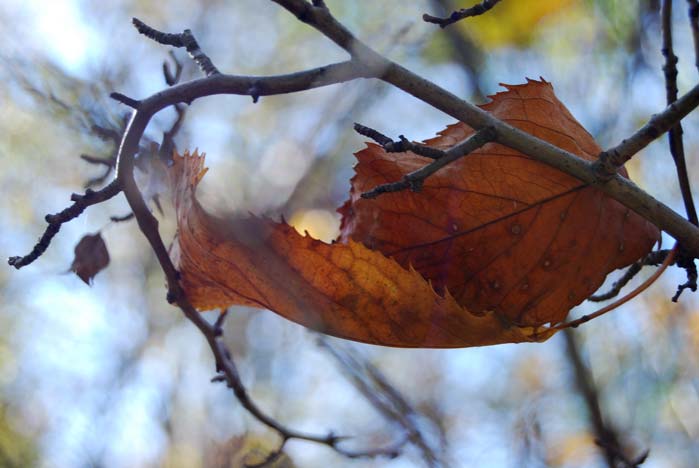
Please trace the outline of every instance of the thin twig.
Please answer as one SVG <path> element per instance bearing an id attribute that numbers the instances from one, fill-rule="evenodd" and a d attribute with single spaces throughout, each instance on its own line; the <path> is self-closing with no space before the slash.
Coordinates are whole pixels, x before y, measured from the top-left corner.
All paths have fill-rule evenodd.
<path id="1" fill-rule="evenodd" d="M 698 70 L 699 68 L 699 0 L 687 0 L 689 7 L 688 12 L 693 38 L 694 49 L 695 55 L 695 64 Z"/>
<path id="2" fill-rule="evenodd" d="M 425 180 L 430 176 L 447 165 L 452 163 L 458 159 L 467 155 L 491 141 L 495 138 L 495 131 L 490 127 L 485 127 L 451 148 L 442 155 L 431 163 L 419 169 L 407 174 L 399 181 L 380 185 L 365 193 L 360 196 L 367 199 L 375 198 L 381 194 L 399 191 L 407 189 L 414 191 L 420 191 Z"/>
<path id="3" fill-rule="evenodd" d="M 400 135 L 398 141 L 393 140 L 374 129 L 355 123 L 354 130 L 358 133 L 372 139 L 381 145 L 387 153 L 393 153 L 410 151 L 421 156 L 436 160 L 446 156 L 446 151 L 441 150 L 422 144 L 409 141 L 404 135 Z"/>
<path id="4" fill-rule="evenodd" d="M 485 0 L 480 3 L 468 8 L 461 9 L 453 12 L 447 17 L 442 18 L 426 14 L 423 15 L 422 19 L 427 22 L 436 24 L 443 28 L 444 28 L 454 23 L 469 17 L 478 16 L 487 12 L 500 2 L 500 0 Z"/>
<path id="5" fill-rule="evenodd" d="M 629 267 L 619 279 L 615 281 L 609 291 L 601 294 L 589 296 L 586 300 L 593 302 L 600 302 L 605 301 L 617 296 L 626 285 L 641 271 L 643 267 L 651 265 L 656 266 L 662 263 L 670 252 L 670 250 L 659 250 L 650 253 L 642 259 L 636 262 Z"/>
<path id="6" fill-rule="evenodd" d="M 121 93 L 117 92 L 113 92 L 110 94 L 110 98 L 111 98 L 128 106 L 134 109 L 138 109 L 139 105 L 140 105 L 140 101 L 129 97 Z"/>
<path id="7" fill-rule="evenodd" d="M 102 189 L 98 191 L 87 189 L 83 195 L 74 194 L 70 197 L 74 204 L 58 213 L 46 215 L 45 220 L 49 224 L 41 237 L 30 253 L 24 256 L 16 256 L 8 258 L 8 264 L 18 269 L 30 264 L 38 258 L 45 252 L 54 236 L 58 233 L 63 224 L 79 216 L 87 207 L 104 202 L 121 192 L 121 187 L 118 181 L 114 181 Z"/>
<path id="8" fill-rule="evenodd" d="M 682 124 L 678 122 L 669 130 L 668 137 L 670 151 L 676 167 L 678 183 L 689 222 L 695 225 L 699 224 L 692 194 L 687 168 L 684 148 Z M 673 50 L 672 29 L 672 0 L 663 0 L 661 13 L 662 35 L 662 53 L 665 58 L 663 69 L 666 87 L 666 97 L 668 106 L 677 101 L 678 94 L 677 81 L 677 65 L 678 59 Z M 671 300 L 676 303 L 683 291 L 687 289 L 697 291 L 697 270 L 693 259 L 682 255 L 680 265 L 685 269 L 687 276 L 687 281 L 679 286 L 675 295 Z M 695 27 L 696 18 L 692 19 L 692 9 L 690 3 L 690 23 Z"/>
<path id="9" fill-rule="evenodd" d="M 672 31 L 672 0 L 664 0 L 662 8 L 662 53 L 665 58 L 663 69 L 665 79 L 667 104 L 670 105 L 678 99 L 677 77 L 678 73 L 677 68 L 678 59 L 673 50 Z M 671 154 L 676 166 L 679 185 L 689 221 L 696 225 L 698 224 L 697 212 L 693 201 L 690 183 L 688 178 L 683 139 L 683 132 L 681 123 L 677 122 L 669 131 L 669 143 Z"/>
<path id="10" fill-rule="evenodd" d="M 110 217 L 110 221 L 117 223 L 124 222 L 128 221 L 134 218 L 134 214 L 132 212 L 124 215 L 118 215 L 112 216 Z"/>
<path id="11" fill-rule="evenodd" d="M 94 123 L 91 127 L 91 131 L 100 138 L 105 141 L 110 141 L 113 143 L 118 145 L 121 139 L 121 132 L 116 131 L 112 128 L 108 128 Z"/>
<path id="12" fill-rule="evenodd" d="M 108 166 L 109 168 L 113 167 L 115 163 L 115 159 L 110 157 L 111 158 L 102 158 L 85 154 L 80 154 L 80 158 L 87 162 L 91 164 Z"/>
<path id="13" fill-rule="evenodd" d="M 672 298 L 672 302 L 677 302 L 684 290 L 688 289 L 694 292 L 697 290 L 698 273 L 694 258 L 683 253 L 681 250 L 678 255 L 677 265 L 686 271 L 687 279 L 685 283 L 678 285 L 676 293 Z"/>
<path id="14" fill-rule="evenodd" d="M 166 82 L 169 86 L 173 86 L 179 82 L 183 71 L 183 66 L 172 51 L 170 51 L 169 54 L 171 58 L 175 65 L 175 70 L 174 74 L 173 74 L 167 61 L 164 61 L 162 68 L 164 77 Z"/>
<path id="15" fill-rule="evenodd" d="M 155 41 L 161 44 L 168 45 L 179 48 L 184 47 L 191 57 L 197 64 L 206 76 L 212 76 L 220 73 L 211 60 L 201 49 L 190 29 L 186 29 L 181 33 L 177 34 L 165 33 L 157 30 L 149 26 L 137 18 L 133 18 L 132 21 L 138 32 Z"/>
<path id="16" fill-rule="evenodd" d="M 645 281 L 635 289 L 628 294 L 616 301 L 598 310 L 593 313 L 584 315 L 578 319 L 556 325 L 553 328 L 557 330 L 576 328 L 581 325 L 617 308 L 635 297 L 641 293 L 656 281 L 669 265 L 673 262 L 678 249 L 678 244 L 675 245 L 658 269 Z"/>

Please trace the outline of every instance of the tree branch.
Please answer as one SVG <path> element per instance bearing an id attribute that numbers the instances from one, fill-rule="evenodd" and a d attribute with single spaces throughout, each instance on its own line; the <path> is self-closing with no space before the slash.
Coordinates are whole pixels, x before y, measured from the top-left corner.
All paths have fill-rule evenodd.
<path id="1" fill-rule="evenodd" d="M 573 371 L 575 386 L 586 405 L 588 411 L 592 431 L 595 437 L 595 443 L 602 449 L 602 453 L 609 468 L 635 468 L 647 458 L 648 450 L 634 459 L 630 459 L 626 454 L 617 431 L 605 418 L 602 412 L 598 391 L 594 384 L 593 378 L 589 369 L 584 363 L 574 331 L 568 329 L 563 332 L 566 345 L 566 355 Z"/>
<path id="2" fill-rule="evenodd" d="M 83 195 L 75 194 L 71 194 L 71 199 L 74 203 L 70 207 L 66 208 L 59 213 L 46 215 L 45 220 L 49 224 L 41 237 L 30 253 L 22 257 L 18 256 L 8 258 L 8 264 L 18 269 L 30 264 L 42 255 L 49 246 L 52 239 L 59 231 L 63 224 L 79 216 L 87 207 L 98 204 L 110 199 L 122 191 L 119 181 L 115 180 L 98 192 L 88 188 Z"/>
<path id="3" fill-rule="evenodd" d="M 220 74 L 219 70 L 216 68 L 210 58 L 202 51 L 191 30 L 185 29 L 182 33 L 176 34 L 164 33 L 153 28 L 138 19 L 134 17 L 132 21 L 138 32 L 155 41 L 161 44 L 168 45 L 179 48 L 184 47 L 192 58 L 197 64 L 206 76 Z"/>
<path id="4" fill-rule="evenodd" d="M 695 56 L 695 64 L 698 70 L 699 68 L 699 0 L 687 0 L 689 8 L 688 13 L 692 32 Z"/>
<path id="5" fill-rule="evenodd" d="M 644 291 L 653 284 L 674 260 L 678 250 L 678 244 L 676 243 L 672 250 L 668 254 L 658 269 L 647 279 L 635 289 L 616 301 L 601 308 L 593 313 L 584 315 L 577 319 L 556 325 L 552 328 L 556 330 L 561 330 L 575 328 L 589 321 L 607 313 L 617 308 L 635 297 Z"/>
<path id="6" fill-rule="evenodd" d="M 663 68 L 666 86 L 666 97 L 668 106 L 677 101 L 678 94 L 677 81 L 677 65 L 678 59 L 673 50 L 672 31 L 672 0 L 664 0 L 662 8 L 662 53 L 665 58 L 665 64 Z M 683 139 L 683 131 L 680 121 L 669 129 L 669 146 L 676 167 L 679 185 L 689 221 L 696 225 L 698 224 L 697 212 L 693 201 L 691 188 L 687 171 Z"/>
<path id="7" fill-rule="evenodd" d="M 375 198 L 382 194 L 409 189 L 413 191 L 420 191 L 425 180 L 440 169 L 469 154 L 494 139 L 495 135 L 492 127 L 485 127 L 444 152 L 427 146 L 410 143 L 403 137 L 400 143 L 389 142 L 384 147 L 388 146 L 391 152 L 398 152 L 413 149 L 430 154 L 434 161 L 427 165 L 406 175 L 399 181 L 380 185 L 361 195 L 365 199 Z M 367 128 L 360 125 L 361 130 Z"/>
<path id="8" fill-rule="evenodd" d="M 669 254 L 670 254 L 671 250 L 659 250 L 653 252 L 631 265 L 618 280 L 614 282 L 610 290 L 605 293 L 590 296 L 586 300 L 593 302 L 600 302 L 605 301 L 617 296 L 626 285 L 641 271 L 644 266 L 652 265 L 656 266 L 662 263 Z"/>
<path id="9" fill-rule="evenodd" d="M 446 155 L 446 151 L 441 150 L 422 144 L 409 141 L 404 135 L 400 135 L 398 141 L 393 140 L 374 129 L 355 123 L 354 130 L 361 135 L 366 136 L 372 139 L 382 146 L 387 153 L 394 153 L 410 151 L 421 156 L 436 160 L 442 158 Z"/>
<path id="10" fill-rule="evenodd" d="M 526 154 L 534 159 L 571 175 L 586 183 L 593 184 L 610 196 L 639 214 L 673 236 L 692 257 L 699 257 L 699 229 L 673 210 L 642 190 L 610 168 L 621 166 L 627 160 L 682 119 L 699 105 L 699 84 L 661 113 L 651 118 L 645 126 L 617 147 L 602 153 L 598 161 L 592 164 L 571 153 L 533 136 L 502 121 L 431 82 L 388 60 L 357 39 L 324 8 L 316 8 L 304 0 L 272 0 L 290 11 L 350 53 L 352 57 L 380 79 L 397 87 L 477 130 L 491 126 L 495 131 L 495 141 Z M 616 154 L 626 156 L 620 163 Z"/>

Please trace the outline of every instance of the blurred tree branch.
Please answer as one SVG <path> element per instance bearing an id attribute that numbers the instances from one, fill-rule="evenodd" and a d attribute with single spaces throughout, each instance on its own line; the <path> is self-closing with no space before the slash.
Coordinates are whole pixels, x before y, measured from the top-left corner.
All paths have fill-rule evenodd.
<path id="1" fill-rule="evenodd" d="M 599 392 L 590 371 L 583 361 L 575 330 L 565 328 L 564 332 L 566 351 L 566 355 L 574 376 L 575 387 L 585 403 L 595 439 L 595 443 L 602 449 L 602 453 L 609 468 L 635 468 L 642 464 L 649 454 L 648 450 L 632 458 L 626 454 L 628 450 L 621 441 L 618 430 L 609 422 L 605 420 L 599 397 Z"/>

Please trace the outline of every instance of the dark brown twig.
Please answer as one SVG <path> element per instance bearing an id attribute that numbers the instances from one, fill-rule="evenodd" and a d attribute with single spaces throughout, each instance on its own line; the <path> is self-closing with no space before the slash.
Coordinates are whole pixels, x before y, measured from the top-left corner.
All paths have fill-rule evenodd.
<path id="1" fill-rule="evenodd" d="M 167 61 L 164 61 L 162 68 L 164 77 L 166 82 L 169 86 L 173 86 L 179 82 L 182 74 L 183 69 L 183 65 L 177 59 L 172 51 L 170 51 L 169 54 L 172 60 L 175 65 L 175 70 L 174 75 Z"/>
<path id="2" fill-rule="evenodd" d="M 121 93 L 117 92 L 113 92 L 110 94 L 110 98 L 111 98 L 134 109 L 138 109 L 139 105 L 140 105 L 140 101 L 129 97 Z"/>
<path id="3" fill-rule="evenodd" d="M 121 222 L 125 222 L 130 220 L 134 218 L 134 214 L 132 213 L 128 213 L 128 214 L 116 216 L 112 216 L 110 217 L 110 221 L 117 223 Z"/>
<path id="4" fill-rule="evenodd" d="M 406 137 L 400 134 L 398 142 L 393 140 L 374 129 L 355 123 L 354 130 L 358 133 L 372 139 L 381 145 L 387 153 L 393 153 L 410 151 L 421 156 L 436 160 L 446 156 L 446 151 L 441 150 L 422 144 L 409 141 Z"/>
<path id="5" fill-rule="evenodd" d="M 106 181 L 114 168 L 116 163 L 116 156 L 113 156 L 105 158 L 101 158 L 83 154 L 79 157 L 90 164 L 106 166 L 102 174 L 91 178 L 84 184 L 84 188 L 91 188 L 101 184 Z"/>
<path id="6" fill-rule="evenodd" d="M 695 225 L 699 224 L 688 175 L 684 148 L 682 124 L 678 122 L 669 130 L 668 137 L 670 151 L 676 168 L 678 183 L 689 222 Z M 662 53 L 665 58 L 663 69 L 666 87 L 666 98 L 668 106 L 676 102 L 678 97 L 677 78 L 678 73 L 677 68 L 678 59 L 673 50 L 672 29 L 672 0 L 663 0 L 661 13 L 662 35 Z M 676 293 L 672 298 L 672 302 L 677 302 L 684 289 L 697 290 L 697 271 L 693 259 L 682 255 L 681 260 L 678 264 L 685 269 L 687 276 L 687 281 L 679 286 Z M 690 9 L 690 21 L 691 19 L 691 7 Z"/>
<path id="7" fill-rule="evenodd" d="M 100 138 L 105 141 L 110 141 L 113 143 L 118 145 L 121 139 L 121 132 L 116 130 L 113 128 L 108 128 L 101 125 L 93 124 L 91 127 L 91 131 Z"/>
<path id="8" fill-rule="evenodd" d="M 400 191 L 407 189 L 414 191 L 420 191 L 425 180 L 430 176 L 447 165 L 452 163 L 458 159 L 467 155 L 491 141 L 495 138 L 495 131 L 490 127 L 485 127 L 458 144 L 447 150 L 431 163 L 417 170 L 407 174 L 399 181 L 380 185 L 367 192 L 361 194 L 362 198 L 371 199 L 385 193 Z M 410 145 L 415 145 L 409 142 Z"/>
<path id="9" fill-rule="evenodd" d="M 161 44 L 180 48 L 184 47 L 191 57 L 197 64 L 207 77 L 213 75 L 220 74 L 219 70 L 216 68 L 210 58 L 202 51 L 191 30 L 187 29 L 178 34 L 164 33 L 153 28 L 136 18 L 132 18 L 132 22 L 138 32 L 155 41 Z"/>
<path id="10" fill-rule="evenodd" d="M 644 266 L 656 266 L 662 263 L 670 252 L 670 250 L 659 250 L 650 253 L 642 259 L 636 262 L 629 267 L 619 279 L 615 281 L 609 291 L 597 295 L 593 295 L 587 298 L 588 301 L 595 302 L 600 302 L 605 301 L 617 296 L 626 285 L 641 271 Z"/>
<path id="11" fill-rule="evenodd" d="M 653 274 L 634 290 L 612 303 L 607 305 L 596 311 L 590 314 L 586 314 L 579 318 L 574 320 L 556 325 L 552 328 L 560 330 L 575 328 L 589 321 L 607 313 L 617 308 L 635 297 L 644 291 L 653 284 L 674 260 L 678 250 L 678 245 L 676 242 L 675 245 L 665 258 L 660 266 Z"/>
<path id="12" fill-rule="evenodd" d="M 678 73 L 677 68 L 678 59 L 673 50 L 672 31 L 672 0 L 664 0 L 662 7 L 662 53 L 665 58 L 663 69 L 666 86 L 666 97 L 668 106 L 676 102 L 678 97 L 677 78 Z M 676 166 L 679 185 L 689 221 L 696 225 L 698 224 L 697 212 L 693 200 L 686 165 L 681 123 L 677 122 L 669 131 L 669 143 L 671 154 Z"/>
<path id="13" fill-rule="evenodd" d="M 54 236 L 58 233 L 62 225 L 67 222 L 78 217 L 87 207 L 104 202 L 121 192 L 120 183 L 116 180 L 97 192 L 88 188 L 83 195 L 74 194 L 70 197 L 74 204 L 58 213 L 46 215 L 45 220 L 49 224 L 41 237 L 30 253 L 22 257 L 18 256 L 8 258 L 8 264 L 18 269 L 30 264 L 38 258 L 45 252 Z"/>
<path id="14" fill-rule="evenodd" d="M 85 154 L 80 154 L 80 158 L 87 162 L 91 164 L 98 165 L 103 165 L 109 167 L 113 167 L 116 159 L 110 158 L 102 158 Z"/>
<path id="15" fill-rule="evenodd" d="M 688 13 L 692 32 L 695 56 L 695 64 L 698 70 L 699 68 L 699 0 L 687 0 L 689 8 L 688 9 Z"/>
<path id="16" fill-rule="evenodd" d="M 423 15 L 422 19 L 427 22 L 439 25 L 442 29 L 454 23 L 469 17 L 478 16 L 487 12 L 500 2 L 500 0 L 485 0 L 480 3 L 468 8 L 461 9 L 453 12 L 447 17 L 442 18 L 426 14 Z"/>
<path id="17" fill-rule="evenodd" d="M 687 279 L 685 283 L 678 285 L 676 293 L 672 298 L 672 302 L 677 302 L 684 290 L 688 289 L 695 293 L 697 289 L 698 274 L 694 259 L 690 256 L 685 255 L 683 252 L 680 252 L 679 257 L 677 261 L 677 265 L 686 271 Z"/>

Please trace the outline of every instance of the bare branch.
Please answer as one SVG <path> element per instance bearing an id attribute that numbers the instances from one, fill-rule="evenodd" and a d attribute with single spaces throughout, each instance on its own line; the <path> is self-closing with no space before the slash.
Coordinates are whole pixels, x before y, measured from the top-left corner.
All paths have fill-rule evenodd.
<path id="1" fill-rule="evenodd" d="M 691 29 L 692 29 L 693 40 L 695 56 L 695 66 L 699 69 L 699 0 L 687 0 L 689 7 L 688 11 Z"/>
<path id="2" fill-rule="evenodd" d="M 495 138 L 495 131 L 490 127 L 485 127 L 461 142 L 444 152 L 444 154 L 433 162 L 417 170 L 405 175 L 400 181 L 380 185 L 368 192 L 361 194 L 362 198 L 368 199 L 375 198 L 381 194 L 399 191 L 407 189 L 419 192 L 425 180 L 440 169 L 462 157 L 467 155 L 491 141 Z"/>
<path id="3" fill-rule="evenodd" d="M 348 451 L 338 445 L 344 438 L 331 434 L 320 436 L 294 431 L 281 424 L 260 410 L 250 397 L 241 380 L 230 352 L 220 338 L 221 330 L 217 324 L 210 325 L 189 302 L 179 282 L 180 275 L 172 262 L 158 230 L 158 222 L 148 208 L 134 178 L 134 158 L 147 125 L 154 114 L 166 107 L 181 102 L 190 102 L 196 98 L 218 93 L 248 94 L 251 87 L 255 86 L 260 94 L 279 94 L 323 86 L 363 76 L 366 72 L 351 62 L 344 62 L 297 73 L 272 77 L 242 77 L 217 74 L 206 78 L 171 87 L 142 101 L 128 125 L 120 146 L 117 167 L 118 180 L 122 185 L 124 193 L 142 232 L 149 242 L 166 277 L 167 283 L 167 300 L 180 308 L 184 314 L 202 333 L 207 341 L 216 361 L 216 368 L 221 374 L 216 380 L 224 379 L 244 408 L 259 421 L 277 432 L 283 440 L 298 439 L 324 444 L 349 457 L 376 456 L 396 456 L 393 446 L 383 449 L 374 449 L 364 452 Z"/>
<path id="4" fill-rule="evenodd" d="M 667 256 L 672 251 L 668 250 L 661 250 L 652 252 L 642 259 L 631 265 L 618 280 L 614 282 L 610 290 L 605 293 L 588 297 L 587 300 L 593 302 L 600 302 L 605 301 L 617 296 L 626 285 L 641 271 L 644 266 L 653 265 L 657 266 L 662 263 Z"/>
<path id="5" fill-rule="evenodd" d="M 665 63 L 663 70 L 665 78 L 667 103 L 669 105 L 676 101 L 678 96 L 677 79 L 677 65 L 678 59 L 673 50 L 672 31 L 672 0 L 664 0 L 662 8 L 662 53 L 665 58 Z M 691 188 L 686 166 L 682 127 L 679 121 L 669 131 L 669 146 L 676 167 L 679 185 L 689 221 L 696 225 L 698 224 L 697 212 L 693 201 Z"/>
<path id="6" fill-rule="evenodd" d="M 110 217 L 110 221 L 117 223 L 124 222 L 128 221 L 134 218 L 134 214 L 132 213 L 128 213 L 128 214 L 117 216 L 112 216 Z"/>
<path id="7" fill-rule="evenodd" d="M 453 12 L 447 17 L 442 18 L 425 14 L 423 15 L 422 19 L 427 22 L 436 24 L 443 28 L 466 18 L 481 15 L 487 12 L 500 2 L 502 0 L 485 0 L 480 3 L 468 8 L 461 9 Z"/>
<path id="8" fill-rule="evenodd" d="M 433 83 L 386 59 L 355 37 L 324 8 L 315 8 L 305 0 L 272 0 L 296 15 L 299 19 L 315 28 L 352 55 L 353 59 L 361 63 L 368 72 L 425 102 L 477 130 L 486 127 L 495 128 L 497 142 L 526 154 L 534 159 L 571 175 L 588 184 L 593 184 L 610 196 L 636 212 L 673 236 L 691 256 L 699 257 L 699 229 L 673 210 L 639 188 L 627 179 L 617 174 L 617 169 L 635 154 L 678 122 L 699 105 L 699 84 L 661 113 L 651 118 L 645 126 L 617 147 L 603 152 L 595 163 L 590 163 L 575 155 L 499 120 L 485 111 L 463 100 Z"/>
<path id="9" fill-rule="evenodd" d="M 131 98 L 121 93 L 116 92 L 112 92 L 109 97 L 134 109 L 138 109 L 139 105 L 140 105 L 140 101 Z"/>
<path id="10" fill-rule="evenodd" d="M 591 320 L 609 312 L 617 308 L 635 297 L 644 291 L 658 279 L 665 270 L 674 260 L 678 250 L 678 244 L 676 243 L 663 262 L 657 270 L 645 281 L 635 289 L 628 294 L 614 302 L 598 310 L 593 313 L 584 315 L 578 319 L 556 325 L 552 328 L 560 330 L 575 328 Z"/>
<path id="11" fill-rule="evenodd" d="M 54 236 L 58 233 L 63 223 L 67 222 L 78 217 L 88 207 L 100 203 L 109 199 L 121 192 L 119 181 L 115 180 L 99 191 L 94 191 L 88 188 L 83 195 L 73 194 L 71 198 L 73 205 L 56 214 L 50 214 L 45 217 L 47 223 L 49 224 L 44 233 L 39 240 L 30 253 L 23 257 L 17 256 L 8 258 L 8 264 L 18 269 L 30 264 L 38 258 L 45 252 Z"/>
<path id="12" fill-rule="evenodd" d="M 675 294 L 672 298 L 672 302 L 677 302 L 684 290 L 688 289 L 694 292 L 697 290 L 697 282 L 699 277 L 694 259 L 690 256 L 685 255 L 684 252 L 679 252 L 677 264 L 686 271 L 687 279 L 685 283 L 679 285 Z"/>
<path id="13" fill-rule="evenodd" d="M 206 76 L 210 76 L 220 74 L 219 70 L 214 65 L 210 58 L 202 51 L 191 30 L 185 29 L 182 33 L 176 34 L 164 33 L 153 28 L 138 19 L 134 17 L 131 21 L 138 32 L 155 41 L 161 44 L 168 45 L 179 48 L 184 47 Z"/>
<path id="14" fill-rule="evenodd" d="M 179 62 L 172 51 L 170 51 L 169 54 L 171 58 L 175 65 L 175 70 L 174 75 L 167 61 L 163 61 L 163 74 L 165 78 L 166 83 L 170 86 L 177 84 L 180 80 L 182 74 L 183 68 L 182 64 Z"/>
<path id="15" fill-rule="evenodd" d="M 446 151 L 441 150 L 422 144 L 409 141 L 401 134 L 398 141 L 392 140 L 374 129 L 355 123 L 354 130 L 360 134 L 371 138 L 382 146 L 387 153 L 394 153 L 410 151 L 416 154 L 432 159 L 440 159 L 446 155 Z"/>

